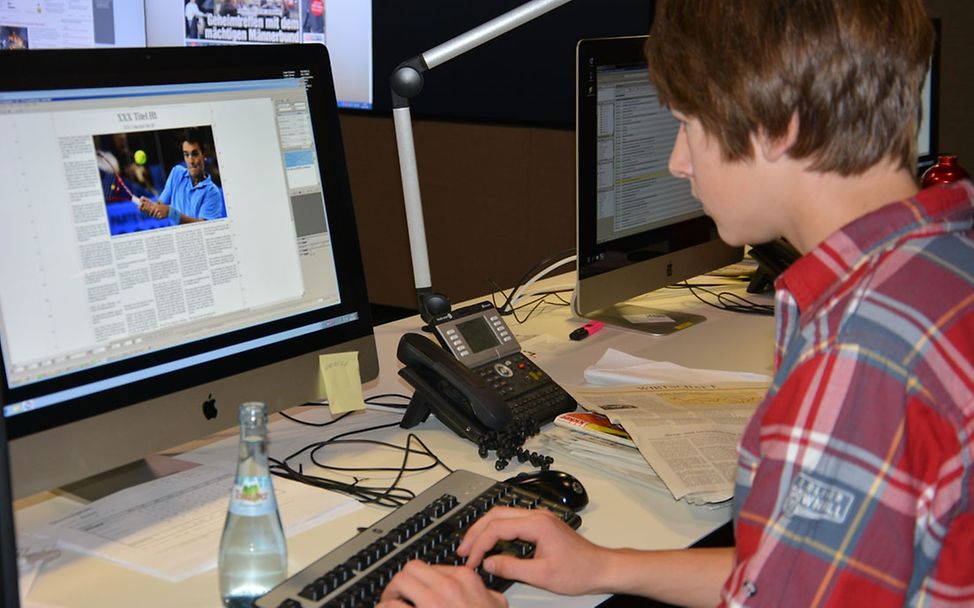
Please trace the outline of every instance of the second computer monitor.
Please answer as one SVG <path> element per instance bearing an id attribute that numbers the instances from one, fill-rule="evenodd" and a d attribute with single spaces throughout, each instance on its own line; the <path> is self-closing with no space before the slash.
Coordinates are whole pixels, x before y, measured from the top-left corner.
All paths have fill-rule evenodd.
<path id="1" fill-rule="evenodd" d="M 678 130 L 678 123 L 659 102 L 657 93 L 649 80 L 643 50 L 646 36 L 581 40 L 577 50 L 577 282 L 573 307 L 577 314 L 653 333 L 667 333 L 693 325 L 704 318 L 674 310 L 651 310 L 626 303 L 635 297 L 741 260 L 742 249 L 726 245 L 719 237 L 715 225 L 692 195 L 689 183 L 669 174 L 668 161 Z"/>

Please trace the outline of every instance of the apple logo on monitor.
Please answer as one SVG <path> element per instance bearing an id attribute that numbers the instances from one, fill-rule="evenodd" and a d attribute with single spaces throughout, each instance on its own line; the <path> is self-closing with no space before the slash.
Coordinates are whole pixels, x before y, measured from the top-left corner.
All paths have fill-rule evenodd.
<path id="1" fill-rule="evenodd" d="M 216 406 L 216 402 L 211 393 L 210 393 L 207 398 L 202 404 L 202 411 L 204 416 L 207 420 L 211 420 L 217 417 L 218 413 L 218 410 Z"/>

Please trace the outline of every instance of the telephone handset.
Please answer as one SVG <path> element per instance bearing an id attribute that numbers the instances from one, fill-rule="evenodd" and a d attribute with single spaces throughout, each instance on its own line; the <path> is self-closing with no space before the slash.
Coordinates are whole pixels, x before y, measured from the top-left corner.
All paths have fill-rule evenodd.
<path id="1" fill-rule="evenodd" d="M 508 403 L 480 377 L 476 375 L 429 339 L 417 333 L 407 333 L 401 338 L 397 352 L 397 358 L 406 365 L 398 373 L 415 388 L 415 392 L 401 424 L 402 428 L 411 428 L 425 420 L 432 410 L 449 428 L 475 442 L 482 433 L 503 428 L 512 421 L 512 412 Z"/>
<path id="2" fill-rule="evenodd" d="M 442 348 L 420 334 L 407 333 L 400 340 L 397 356 L 405 366 L 398 373 L 416 389 L 401 423 L 402 428 L 411 428 L 426 420 L 431 412 L 455 433 L 476 443 L 493 434 L 501 434 L 517 426 L 520 432 L 550 422 L 556 415 L 576 409 L 575 400 L 523 354 L 514 336 L 495 308 L 488 301 L 451 312 L 430 322 Z"/>
<path id="3" fill-rule="evenodd" d="M 758 264 L 758 269 L 753 276 L 747 289 L 747 293 L 759 293 L 773 288 L 775 279 L 793 263 L 801 257 L 801 253 L 785 239 L 780 238 L 772 241 L 751 247 L 749 254 Z"/>

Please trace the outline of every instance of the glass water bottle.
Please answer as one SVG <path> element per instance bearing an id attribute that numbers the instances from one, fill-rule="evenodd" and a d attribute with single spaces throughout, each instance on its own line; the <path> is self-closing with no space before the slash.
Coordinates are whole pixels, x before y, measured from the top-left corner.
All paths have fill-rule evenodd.
<path id="1" fill-rule="evenodd" d="M 267 411 L 264 403 L 251 402 L 240 405 L 239 418 L 240 433 L 238 464 L 219 550 L 218 567 L 220 591 L 224 606 L 230 608 L 249 608 L 256 599 L 286 578 L 287 570 L 286 544 L 269 471 L 267 451 Z"/>

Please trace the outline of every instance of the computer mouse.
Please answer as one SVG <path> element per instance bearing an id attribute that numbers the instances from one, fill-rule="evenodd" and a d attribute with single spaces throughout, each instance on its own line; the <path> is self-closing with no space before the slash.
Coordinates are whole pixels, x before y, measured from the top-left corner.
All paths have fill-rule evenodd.
<path id="1" fill-rule="evenodd" d="M 535 492 L 548 500 L 561 504 L 575 511 L 579 511 L 588 504 L 589 498 L 583 485 L 573 476 L 566 472 L 553 470 L 541 470 L 529 473 L 521 473 L 505 480 L 506 483 L 522 487 Z"/>

